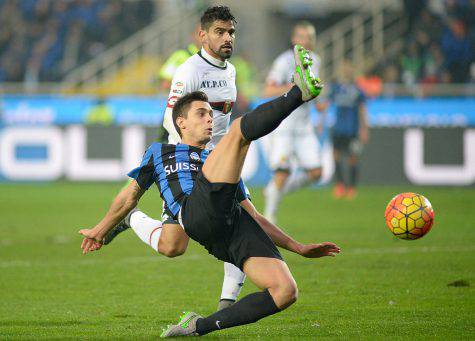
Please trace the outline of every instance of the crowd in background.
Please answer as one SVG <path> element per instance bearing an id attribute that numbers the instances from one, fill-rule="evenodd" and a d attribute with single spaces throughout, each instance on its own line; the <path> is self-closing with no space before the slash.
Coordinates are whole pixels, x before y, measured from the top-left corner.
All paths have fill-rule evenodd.
<path id="1" fill-rule="evenodd" d="M 58 81 L 71 69 L 86 62 L 109 47 L 119 42 L 128 36 L 149 23 L 154 15 L 154 6 L 151 0 L 130 1 L 108 0 L 73 0 L 69 1 L 55 0 L 0 0 L 0 82 L 41 82 Z"/>
<path id="2" fill-rule="evenodd" d="M 401 82 L 410 86 L 416 84 L 453 83 L 475 82 L 475 0 L 404 0 L 405 10 L 408 17 L 408 27 L 405 39 L 405 45 L 400 54 L 387 61 L 382 66 L 381 76 L 384 82 L 391 83 Z"/>
<path id="3" fill-rule="evenodd" d="M 0 82 L 52 82 L 60 80 L 70 70 L 77 66 L 81 65 L 146 25 L 156 16 L 153 0 L 122 1 L 118 0 L 0 0 Z M 404 0 L 404 10 L 407 15 L 408 21 L 405 45 L 397 55 L 389 57 L 372 72 L 381 81 L 387 83 L 403 83 L 410 86 L 416 84 L 453 83 L 475 82 L 475 0 Z"/>

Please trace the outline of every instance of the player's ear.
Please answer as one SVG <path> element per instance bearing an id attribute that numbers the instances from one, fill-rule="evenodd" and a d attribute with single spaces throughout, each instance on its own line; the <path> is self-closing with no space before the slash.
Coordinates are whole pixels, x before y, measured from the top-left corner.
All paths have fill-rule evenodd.
<path id="1" fill-rule="evenodd" d="M 200 29 L 200 30 L 198 34 L 199 39 L 201 42 L 202 44 L 205 39 L 207 34 L 207 33 L 204 29 Z"/>
<path id="2" fill-rule="evenodd" d="M 176 123 L 178 127 L 179 127 L 181 131 L 186 128 L 186 119 L 184 117 L 180 116 L 178 116 L 176 120 Z"/>

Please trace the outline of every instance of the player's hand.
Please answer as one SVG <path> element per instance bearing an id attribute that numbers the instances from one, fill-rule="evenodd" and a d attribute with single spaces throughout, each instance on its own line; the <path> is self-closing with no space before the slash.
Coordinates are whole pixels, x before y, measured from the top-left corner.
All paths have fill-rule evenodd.
<path id="1" fill-rule="evenodd" d="M 84 236 L 84 238 L 81 245 L 82 253 L 85 254 L 89 252 L 95 251 L 100 249 L 102 247 L 102 243 L 100 239 L 98 241 L 96 233 L 91 229 L 81 229 L 78 233 Z"/>
<path id="2" fill-rule="evenodd" d="M 336 254 L 340 253 L 340 248 L 336 244 L 329 242 L 325 242 L 318 244 L 310 244 L 302 245 L 298 253 L 302 256 L 308 258 L 318 258 L 326 256 L 330 256 L 334 257 Z"/>

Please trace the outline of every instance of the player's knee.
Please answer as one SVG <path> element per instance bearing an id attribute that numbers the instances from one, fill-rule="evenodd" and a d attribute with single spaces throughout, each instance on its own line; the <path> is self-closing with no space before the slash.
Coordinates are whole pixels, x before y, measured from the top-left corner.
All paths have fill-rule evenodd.
<path id="1" fill-rule="evenodd" d="M 295 282 L 293 281 L 288 283 L 287 283 L 283 289 L 282 294 L 285 302 L 287 306 L 288 306 L 296 302 L 298 297 L 298 288 Z"/>
<path id="2" fill-rule="evenodd" d="M 288 280 L 287 282 L 280 283 L 276 286 L 268 289 L 269 291 L 279 309 L 284 309 L 296 302 L 298 297 L 298 289 L 296 283 L 292 280 Z"/>
<path id="3" fill-rule="evenodd" d="M 167 257 L 172 258 L 180 256 L 184 254 L 186 250 L 186 246 L 183 245 L 179 243 L 166 243 L 168 244 L 159 243 L 158 246 L 158 252 L 163 255 Z"/>
<path id="4" fill-rule="evenodd" d="M 177 257 L 183 255 L 185 251 L 178 248 L 168 247 L 160 249 L 159 248 L 159 252 L 163 255 L 167 257 L 172 258 Z"/>

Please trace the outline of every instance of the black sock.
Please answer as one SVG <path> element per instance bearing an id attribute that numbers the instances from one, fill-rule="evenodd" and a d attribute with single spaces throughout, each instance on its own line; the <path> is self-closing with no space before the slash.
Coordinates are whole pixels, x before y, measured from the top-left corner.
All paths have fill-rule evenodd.
<path id="1" fill-rule="evenodd" d="M 335 160 L 335 180 L 337 184 L 340 183 L 344 183 L 343 172 L 343 168 L 342 161 L 340 160 Z"/>
<path id="2" fill-rule="evenodd" d="M 255 322 L 262 318 L 276 313 L 280 311 L 276 305 L 272 297 L 266 289 L 265 291 L 250 294 L 244 297 L 231 306 L 216 312 L 208 317 L 197 320 L 196 327 L 196 332 L 200 335 L 204 335 L 208 333 L 219 329 L 223 329 Z"/>
<path id="3" fill-rule="evenodd" d="M 358 167 L 357 165 L 354 165 L 350 166 L 350 177 L 349 186 L 352 187 L 356 187 L 357 180 L 358 176 Z"/>
<path id="4" fill-rule="evenodd" d="M 249 141 L 252 141 L 268 134 L 277 128 L 282 121 L 294 110 L 304 103 L 302 100 L 302 94 L 299 88 L 295 84 L 288 93 L 273 100 L 262 104 L 252 111 L 241 117 L 241 131 L 245 139 Z"/>

